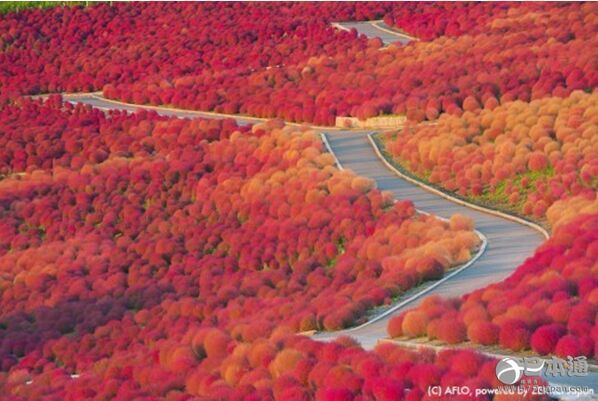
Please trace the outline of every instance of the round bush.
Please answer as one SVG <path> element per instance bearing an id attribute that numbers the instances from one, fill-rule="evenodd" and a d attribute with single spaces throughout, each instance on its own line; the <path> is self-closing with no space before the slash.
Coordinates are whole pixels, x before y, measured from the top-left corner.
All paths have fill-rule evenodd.
<path id="1" fill-rule="evenodd" d="M 499 334 L 500 328 L 496 325 L 490 322 L 484 321 L 475 321 L 468 327 L 467 331 L 467 335 L 472 342 L 483 345 L 493 345 L 497 343 L 499 338 Z"/>
<path id="2" fill-rule="evenodd" d="M 545 355 L 553 352 L 559 340 L 559 338 L 565 334 L 566 330 L 561 324 L 550 324 L 542 326 L 535 330 L 531 337 L 531 346 L 534 351 L 541 355 Z"/>
<path id="3" fill-rule="evenodd" d="M 405 335 L 412 338 L 424 336 L 426 334 L 426 330 L 429 320 L 428 316 L 424 313 L 416 310 L 408 312 L 405 316 L 402 323 L 402 330 Z"/>
<path id="4" fill-rule="evenodd" d="M 529 330 L 524 322 L 517 320 L 508 320 L 500 326 L 499 343 L 501 347 L 515 351 L 520 351 L 529 347 L 529 341 L 530 335 Z"/>

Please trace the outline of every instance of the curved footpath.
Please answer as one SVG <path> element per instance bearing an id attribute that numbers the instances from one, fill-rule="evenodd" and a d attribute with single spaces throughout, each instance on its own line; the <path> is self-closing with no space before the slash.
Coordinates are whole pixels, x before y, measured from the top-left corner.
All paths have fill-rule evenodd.
<path id="1" fill-rule="evenodd" d="M 470 217 L 475 221 L 476 227 L 487 239 L 486 251 L 471 266 L 432 289 L 426 295 L 438 295 L 448 297 L 457 297 L 474 290 L 502 280 L 512 273 L 526 258 L 532 255 L 537 247 L 545 240 L 545 236 L 537 230 L 525 225 L 479 211 L 454 203 L 401 178 L 382 161 L 372 146 L 366 134 L 347 131 L 326 134 L 331 149 L 343 167 L 351 170 L 358 174 L 375 180 L 379 189 L 391 191 L 397 199 L 410 199 L 419 210 L 446 218 L 457 212 Z M 374 347 L 381 335 L 385 336 L 388 320 L 397 313 L 418 305 L 422 298 L 415 299 L 388 315 L 371 323 L 352 329 L 328 334 L 323 332 L 313 338 L 329 338 L 347 334 L 357 339 L 366 348 Z"/>
<path id="2" fill-rule="evenodd" d="M 365 21 L 343 22 L 336 22 L 331 25 L 339 29 L 346 30 L 356 29 L 359 34 L 362 34 L 370 38 L 377 37 L 381 39 L 384 45 L 388 45 L 392 43 L 397 42 L 404 44 L 416 39 L 406 34 L 400 32 L 391 27 L 390 27 L 381 20 L 375 21 Z"/>
<path id="3" fill-rule="evenodd" d="M 386 328 L 389 318 L 419 304 L 424 297 L 432 294 L 449 297 L 460 296 L 474 290 L 502 280 L 512 273 L 545 239 L 545 234 L 538 228 L 466 206 L 424 188 L 419 184 L 405 179 L 382 159 L 380 154 L 371 142 L 368 133 L 352 131 L 328 129 L 324 130 L 318 127 L 313 127 L 320 130 L 327 145 L 341 166 L 353 171 L 357 174 L 374 179 L 379 189 L 391 191 L 399 199 L 411 199 L 419 210 L 446 218 L 457 212 L 470 217 L 475 221 L 476 227 L 487 239 L 486 248 L 470 266 L 436 283 L 434 288 L 429 288 L 399 303 L 383 314 L 358 327 L 330 333 L 317 333 L 312 338 L 323 341 L 332 340 L 344 335 L 349 335 L 361 343 L 364 348 L 369 349 L 373 348 L 379 340 L 387 337 Z M 117 110 L 135 111 L 140 109 L 153 110 L 160 114 L 185 118 L 234 118 L 240 124 L 250 124 L 266 120 L 261 118 L 230 116 L 214 113 L 132 105 L 106 99 L 95 93 L 64 95 L 65 100 L 75 103 L 84 103 L 103 110 Z M 588 386 L 598 393 L 598 373 L 592 371 L 587 377 L 576 377 L 550 378 L 551 385 Z M 570 400 L 583 400 L 598 399 L 594 396 L 577 397 L 572 394 L 563 398 Z"/>

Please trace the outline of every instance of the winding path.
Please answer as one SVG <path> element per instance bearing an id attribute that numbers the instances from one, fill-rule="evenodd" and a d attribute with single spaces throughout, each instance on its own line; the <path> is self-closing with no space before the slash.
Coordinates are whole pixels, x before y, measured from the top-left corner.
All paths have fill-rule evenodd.
<path id="1" fill-rule="evenodd" d="M 330 147 L 342 165 L 358 174 L 375 180 L 379 189 L 392 191 L 396 198 L 412 200 L 417 208 L 426 212 L 447 218 L 456 213 L 467 215 L 475 221 L 476 227 L 488 239 L 487 248 L 474 264 L 430 291 L 427 295 L 435 294 L 449 297 L 460 296 L 473 290 L 504 279 L 529 256 L 533 255 L 534 251 L 545 239 L 542 233 L 528 226 L 466 207 L 449 201 L 397 176 L 395 172 L 390 170 L 377 155 L 367 136 L 361 133 L 346 132 L 326 133 Z M 392 314 L 370 324 L 336 333 L 316 335 L 316 339 L 345 334 L 349 334 L 360 342 L 365 348 L 374 347 L 381 335 L 386 333 L 386 327 L 389 319 L 397 312 L 416 306 L 423 298 L 417 298 Z"/>
<path id="2" fill-rule="evenodd" d="M 338 22 L 331 24 L 336 28 L 345 30 L 356 29 L 358 33 L 362 34 L 370 38 L 376 37 L 380 38 L 385 45 L 397 42 L 405 44 L 416 39 L 404 33 L 399 32 L 395 29 L 387 25 L 381 20 L 376 21 L 365 21 L 343 22 Z"/>

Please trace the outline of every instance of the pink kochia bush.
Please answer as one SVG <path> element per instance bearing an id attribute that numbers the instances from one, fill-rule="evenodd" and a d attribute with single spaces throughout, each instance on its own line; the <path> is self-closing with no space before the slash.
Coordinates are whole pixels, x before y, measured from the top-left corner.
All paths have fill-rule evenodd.
<path id="1" fill-rule="evenodd" d="M 448 321 L 453 325 L 462 327 L 452 329 L 449 338 L 433 337 L 448 343 L 457 343 L 467 339 L 476 344 L 485 345 L 495 345 L 515 351 L 530 349 L 541 355 L 554 354 L 562 357 L 583 355 L 592 358 L 597 358 L 598 330 L 597 322 L 598 300 L 597 280 L 595 271 L 598 254 L 598 214 L 581 214 L 556 226 L 552 236 L 506 280 L 471 293 L 459 299 L 426 298 L 416 309 L 395 317 L 389 322 L 388 331 L 391 337 L 418 337 L 444 331 L 433 327 L 435 321 Z M 414 316 L 417 316 L 418 326 L 414 326 Z M 467 335 L 459 335 L 464 328 Z"/>
<path id="2" fill-rule="evenodd" d="M 0 151 L 0 324 L 0 386 L 17 399 L 37 399 L 44 393 L 60 399 L 134 399 L 138 397 L 178 397 L 182 393 L 223 400 L 250 394 L 260 400 L 282 395 L 290 387 L 316 397 L 352 397 L 360 390 L 368 369 L 378 369 L 379 359 L 368 360 L 357 373 L 335 365 L 336 348 L 323 348 L 318 371 L 329 372 L 315 388 L 306 384 L 317 362 L 296 350 L 279 354 L 282 338 L 299 331 L 340 329 L 365 320 L 368 309 L 391 302 L 393 298 L 423 281 L 441 276 L 446 269 L 466 261 L 480 243 L 469 222 L 458 217 L 449 222 L 416 213 L 411 201 L 395 202 L 391 194 L 377 190 L 371 181 L 337 169 L 332 156 L 324 152 L 320 137 L 306 128 L 285 127 L 280 120 L 241 128 L 232 120 L 186 120 L 161 117 L 153 113 L 104 113 L 87 107 L 64 104 L 58 96 L 45 102 L 23 99 L 0 108 L 0 140 L 5 146 Z M 362 387 L 382 398 L 402 393 L 405 383 L 389 380 Z M 68 374 L 81 375 L 71 382 Z"/>

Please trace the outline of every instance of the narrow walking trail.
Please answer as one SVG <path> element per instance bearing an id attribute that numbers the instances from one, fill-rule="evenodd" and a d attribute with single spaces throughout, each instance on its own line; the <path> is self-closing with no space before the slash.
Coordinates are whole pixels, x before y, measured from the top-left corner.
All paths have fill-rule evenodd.
<path id="1" fill-rule="evenodd" d="M 330 147 L 342 165 L 358 174 L 375 180 L 379 189 L 391 191 L 397 199 L 411 199 L 417 208 L 425 212 L 447 218 L 456 212 L 470 217 L 475 221 L 476 227 L 487 239 L 487 250 L 478 258 L 472 266 L 447 280 L 425 295 L 460 296 L 473 290 L 504 279 L 528 257 L 532 255 L 534 251 L 545 239 L 544 235 L 537 230 L 519 223 L 468 208 L 445 199 L 399 177 L 384 164 L 377 155 L 367 136 L 362 133 L 344 132 L 326 133 Z M 315 338 L 322 338 L 349 334 L 357 339 L 366 348 L 373 347 L 381 336 L 386 333 L 386 327 L 389 319 L 395 314 L 418 304 L 422 298 L 418 298 L 389 316 L 367 325 L 357 328 L 330 334 L 324 333 Z"/>
<path id="2" fill-rule="evenodd" d="M 366 21 L 344 22 L 333 23 L 334 26 L 340 29 L 349 30 L 354 28 L 358 33 L 363 34 L 370 38 L 377 37 L 381 39 L 384 45 L 388 45 L 392 43 L 397 42 L 405 44 L 415 39 L 410 36 L 399 32 L 390 27 L 380 20 L 381 21 Z"/>

